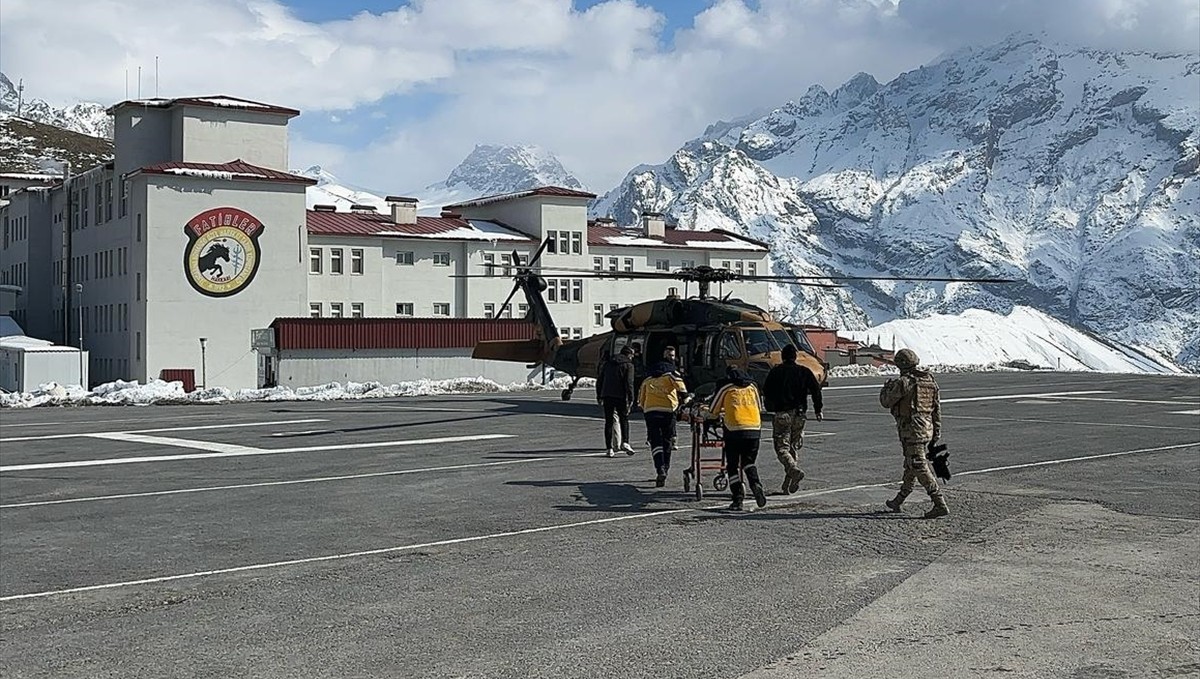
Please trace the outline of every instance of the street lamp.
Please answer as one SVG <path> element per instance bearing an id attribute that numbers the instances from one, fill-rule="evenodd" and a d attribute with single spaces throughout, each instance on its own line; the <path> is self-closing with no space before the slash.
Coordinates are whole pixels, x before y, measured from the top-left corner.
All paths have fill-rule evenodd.
<path id="1" fill-rule="evenodd" d="M 87 392 L 87 381 L 84 375 L 84 355 L 83 332 L 83 307 L 82 302 L 83 284 L 76 283 L 74 288 L 76 295 L 76 304 L 78 308 L 78 338 L 79 360 L 79 374 L 81 387 Z"/>
<path id="2" fill-rule="evenodd" d="M 201 337 L 199 339 L 201 348 L 202 360 L 202 381 L 201 388 L 206 390 L 206 346 L 207 338 Z"/>

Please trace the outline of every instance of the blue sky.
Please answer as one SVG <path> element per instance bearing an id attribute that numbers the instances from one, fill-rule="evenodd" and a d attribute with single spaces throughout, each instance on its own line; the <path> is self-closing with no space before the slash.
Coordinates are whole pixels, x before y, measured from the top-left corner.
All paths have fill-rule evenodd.
<path id="1" fill-rule="evenodd" d="M 535 144 L 553 153 L 588 187 L 598 192 L 614 187 L 636 164 L 661 162 L 714 122 L 780 106 L 817 83 L 831 90 L 862 70 L 884 82 L 963 46 L 992 44 L 1015 32 L 1040 33 L 1050 39 L 1088 47 L 1200 52 L 1200 4 L 1195 0 L 459 0 L 192 0 L 183 3 L 158 0 L 3 0 L 0 66 L 11 80 L 24 79 L 31 95 L 64 106 L 84 100 L 111 104 L 124 97 L 124 73 L 161 65 L 161 95 L 186 96 L 221 93 L 298 108 L 303 113 L 289 128 L 291 166 L 321 165 L 344 181 L 383 193 L 410 193 L 443 179 L 477 144 Z M 46 35 L 71 35 L 72 39 L 47 50 Z"/>

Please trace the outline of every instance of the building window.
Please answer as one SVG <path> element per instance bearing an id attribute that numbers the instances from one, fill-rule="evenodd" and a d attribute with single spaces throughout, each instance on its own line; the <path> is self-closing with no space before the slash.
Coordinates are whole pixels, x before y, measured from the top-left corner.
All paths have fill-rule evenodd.
<path id="1" fill-rule="evenodd" d="M 433 266 L 450 266 L 450 252 L 435 252 L 433 255 Z"/>
<path id="2" fill-rule="evenodd" d="M 563 303 L 568 303 L 570 300 L 570 283 L 569 279 L 558 279 L 559 291 L 559 301 Z"/>
<path id="3" fill-rule="evenodd" d="M 364 305 L 360 301 L 355 303 L 351 303 L 351 318 L 362 318 L 364 315 Z"/>
<path id="4" fill-rule="evenodd" d="M 571 248 L 572 254 L 582 254 L 582 234 L 579 232 L 571 232 Z"/>
<path id="5" fill-rule="evenodd" d="M 363 249 L 351 249 L 351 275 L 362 275 L 364 271 L 363 265 L 364 253 Z"/>
<path id="6" fill-rule="evenodd" d="M 502 265 L 502 273 L 505 278 L 512 276 L 512 271 L 511 267 L 512 263 L 512 257 L 508 254 L 504 254 L 501 259 Z"/>
<path id="7" fill-rule="evenodd" d="M 570 250 L 570 241 L 571 233 L 566 231 L 558 231 L 558 254 L 569 254 Z"/>
<path id="8" fill-rule="evenodd" d="M 556 279 L 546 279 L 547 286 L 546 293 L 548 302 L 553 303 L 558 302 L 558 295 L 557 293 L 558 289 Z"/>
<path id="9" fill-rule="evenodd" d="M 557 254 L 558 250 L 557 244 L 558 232 L 553 230 L 551 230 L 546 232 L 546 248 L 545 252 L 548 254 Z"/>
<path id="10" fill-rule="evenodd" d="M 395 306 L 395 312 L 397 316 L 403 316 L 410 317 L 414 315 L 414 307 L 413 303 L 403 302 L 398 302 Z"/>
<path id="11" fill-rule="evenodd" d="M 141 362 L 142 358 L 142 337 L 140 331 L 134 334 L 136 338 L 135 340 L 136 360 Z"/>
<path id="12" fill-rule="evenodd" d="M 624 272 L 633 272 L 634 268 L 634 262 L 632 258 L 624 258 Z"/>
<path id="13" fill-rule="evenodd" d="M 505 305 L 502 311 L 502 317 L 506 319 L 511 319 L 513 316 L 513 306 L 510 302 L 510 304 Z"/>
<path id="14" fill-rule="evenodd" d="M 747 263 L 748 275 L 753 276 L 757 275 L 757 263 L 752 261 Z"/>
<path id="15" fill-rule="evenodd" d="M 414 255 L 412 251 L 398 251 L 396 254 L 396 264 L 401 265 L 412 266 L 414 262 Z"/>
<path id="16" fill-rule="evenodd" d="M 609 312 L 614 311 L 618 309 L 619 308 L 617 304 L 610 304 L 609 307 Z"/>
<path id="17" fill-rule="evenodd" d="M 495 307 L 494 303 L 485 303 L 483 306 L 483 317 L 486 319 L 491 319 L 495 317 Z"/>
<path id="18" fill-rule="evenodd" d="M 433 303 L 433 316 L 450 316 L 450 303 L 446 303 Z"/>
<path id="19" fill-rule="evenodd" d="M 106 221 L 111 221 L 113 217 L 112 183 L 112 179 L 106 179 L 104 192 L 105 204 L 105 217 Z"/>
<path id="20" fill-rule="evenodd" d="M 140 212 L 136 217 L 136 238 L 137 242 L 142 242 L 142 215 Z"/>
<path id="21" fill-rule="evenodd" d="M 734 263 L 735 265 L 735 272 L 738 274 L 744 274 L 744 264 L 743 260 L 738 260 Z"/>
<path id="22" fill-rule="evenodd" d="M 521 318 L 524 318 L 528 316 L 529 310 L 527 303 L 519 303 L 518 306 L 518 312 Z"/>
<path id="23" fill-rule="evenodd" d="M 310 305 L 310 309 L 309 314 L 311 318 L 317 318 L 321 317 L 322 311 L 322 304 L 319 302 L 311 302 Z"/>
<path id="24" fill-rule="evenodd" d="M 571 281 L 572 291 L 572 301 L 578 303 L 583 302 L 583 287 L 581 279 L 575 279 Z"/>
<path id="25" fill-rule="evenodd" d="M 731 262 L 727 260 L 723 260 L 722 263 L 721 268 L 726 269 L 724 270 L 729 270 L 731 265 Z"/>
<path id="26" fill-rule="evenodd" d="M 98 225 L 102 223 L 103 215 L 102 210 L 103 206 L 102 183 L 97 182 L 94 187 L 95 217 L 95 224 Z"/>
<path id="27" fill-rule="evenodd" d="M 340 302 L 330 302 L 330 318 L 343 318 L 343 304 Z"/>
<path id="28" fill-rule="evenodd" d="M 495 257 L 494 253 L 484 253 L 483 258 L 485 273 L 486 276 L 495 276 Z"/>
<path id="29" fill-rule="evenodd" d="M 655 262 L 655 271 L 665 272 L 670 270 L 670 264 L 669 260 L 663 259 L 656 259 Z"/>
<path id="30" fill-rule="evenodd" d="M 322 252 L 321 248 L 310 248 L 310 274 L 322 274 Z"/>
<path id="31" fill-rule="evenodd" d="M 609 271 L 614 272 L 618 271 L 618 257 L 609 257 L 608 262 Z"/>
<path id="32" fill-rule="evenodd" d="M 119 205 L 119 216 L 122 218 L 127 215 L 127 208 L 129 184 L 127 181 L 121 181 L 121 193 Z"/>
<path id="33" fill-rule="evenodd" d="M 82 213 L 79 228 L 86 228 L 89 219 L 88 190 L 86 187 L 81 189 L 79 194 Z"/>
<path id="34" fill-rule="evenodd" d="M 599 257 L 593 257 L 593 267 L 594 271 L 603 271 L 603 258 Z"/>
<path id="35" fill-rule="evenodd" d="M 136 274 L 136 300 L 139 301 L 142 299 L 142 276 L 140 272 Z"/>
<path id="36" fill-rule="evenodd" d="M 333 275 L 339 275 L 343 274 L 343 250 L 340 248 L 331 248 L 330 253 L 330 273 Z"/>
<path id="37" fill-rule="evenodd" d="M 602 326 L 604 318 L 604 309 L 602 304 L 595 304 L 593 307 L 593 326 Z"/>

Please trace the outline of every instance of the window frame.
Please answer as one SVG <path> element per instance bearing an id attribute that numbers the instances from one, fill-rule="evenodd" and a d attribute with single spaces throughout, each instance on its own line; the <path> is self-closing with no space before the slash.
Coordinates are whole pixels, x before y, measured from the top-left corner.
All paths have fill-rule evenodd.
<path id="1" fill-rule="evenodd" d="M 344 306 L 342 302 L 330 302 L 330 318 L 344 318 Z"/>
<path id="2" fill-rule="evenodd" d="M 352 248 L 350 251 L 350 275 L 364 275 L 365 268 L 364 267 L 365 253 L 363 248 Z"/>
<path id="3" fill-rule="evenodd" d="M 439 317 L 451 317 L 451 304 L 448 302 L 433 302 L 432 307 L 433 311 L 432 315 Z M 444 308 L 444 314 L 442 311 Z"/>
<path id="4" fill-rule="evenodd" d="M 323 249 L 319 247 L 309 247 L 309 275 L 322 275 L 323 271 Z"/>
<path id="5" fill-rule="evenodd" d="M 401 251 L 397 250 L 395 254 L 396 266 L 415 266 L 415 255 L 414 251 Z"/>
<path id="6" fill-rule="evenodd" d="M 323 302 L 309 302 L 309 318 L 321 318 L 323 314 Z"/>
<path id="7" fill-rule="evenodd" d="M 438 267 L 447 267 L 451 266 L 451 253 L 449 252 L 440 251 L 432 253 L 432 265 Z"/>
<path id="8" fill-rule="evenodd" d="M 344 274 L 344 249 L 339 247 L 337 248 L 330 248 L 330 275 L 337 275 L 339 276 Z"/>
<path id="9" fill-rule="evenodd" d="M 410 302 L 395 302 L 395 315 L 399 317 L 413 317 L 415 314 L 415 310 L 414 303 Z"/>

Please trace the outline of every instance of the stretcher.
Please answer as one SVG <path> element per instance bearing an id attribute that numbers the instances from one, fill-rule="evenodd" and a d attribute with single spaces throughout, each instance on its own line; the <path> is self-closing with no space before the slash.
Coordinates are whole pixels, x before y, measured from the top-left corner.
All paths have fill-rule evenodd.
<path id="1" fill-rule="evenodd" d="M 717 491 L 724 491 L 730 482 L 726 475 L 724 456 L 723 429 L 719 421 L 706 419 L 704 407 L 698 403 L 687 405 L 680 413 L 680 420 L 688 424 L 691 435 L 691 450 L 690 467 L 683 472 L 683 484 L 685 493 L 693 492 L 697 501 L 703 500 L 705 472 L 715 472 L 711 479 L 712 488 Z"/>

